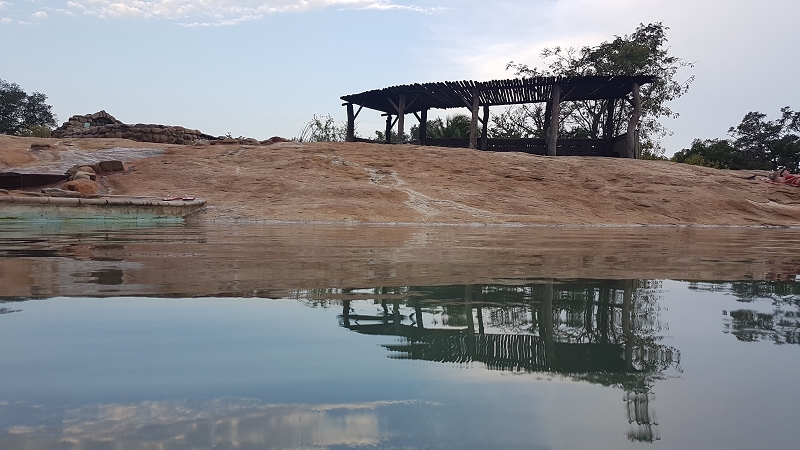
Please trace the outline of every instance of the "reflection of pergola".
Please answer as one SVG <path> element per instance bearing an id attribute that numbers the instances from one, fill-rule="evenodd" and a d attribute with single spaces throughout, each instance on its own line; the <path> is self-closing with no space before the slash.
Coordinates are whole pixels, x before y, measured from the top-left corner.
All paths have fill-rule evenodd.
<path id="1" fill-rule="evenodd" d="M 554 304 L 565 304 L 557 296 L 552 283 L 544 284 L 536 300 L 528 303 L 536 318 L 538 335 L 524 334 L 497 334 L 485 333 L 483 310 L 495 308 L 503 304 L 483 297 L 481 286 L 465 285 L 462 299 L 450 299 L 463 310 L 467 326 L 447 329 L 426 328 L 423 324 L 421 303 L 412 302 L 414 308 L 413 325 L 406 325 L 399 309 L 400 302 L 395 300 L 391 314 L 386 303 L 382 300 L 384 315 L 365 315 L 351 313 L 350 300 L 344 300 L 342 313 L 339 317 L 341 326 L 361 334 L 405 337 L 405 342 L 383 346 L 397 354 L 393 357 L 400 359 L 411 359 L 458 363 L 483 362 L 488 369 L 538 372 L 581 373 L 603 373 L 607 382 L 623 385 L 638 382 L 641 376 L 632 376 L 640 371 L 633 367 L 634 349 L 634 335 L 631 322 L 632 306 L 632 284 L 624 280 L 617 285 L 623 292 L 623 303 L 619 304 L 610 303 L 608 286 L 602 286 L 597 310 L 583 314 L 597 314 L 597 326 L 602 330 L 596 342 L 557 342 L 554 330 L 560 325 L 555 323 Z M 609 333 L 610 318 L 616 314 L 611 310 L 621 308 L 622 334 Z M 592 322 L 590 316 L 581 321 L 585 326 Z M 473 311 L 477 314 L 477 334 L 473 316 Z"/>
<path id="2" fill-rule="evenodd" d="M 398 136 L 404 136 L 404 115 L 411 113 L 420 121 L 419 144 L 424 145 L 459 147 L 497 151 L 519 151 L 536 154 L 557 155 L 584 155 L 636 157 L 636 130 L 641 113 L 640 85 L 653 82 L 654 76 L 577 76 L 573 77 L 541 77 L 480 82 L 470 81 L 428 83 L 396 86 L 341 97 L 347 108 L 347 141 L 355 142 L 355 120 L 362 108 L 382 111 L 386 117 L 386 142 L 391 143 L 391 132 L 396 123 Z M 545 123 L 545 139 L 488 139 L 489 107 L 546 102 Z M 603 139 L 558 139 L 560 105 L 563 101 L 608 100 Z M 467 107 L 472 113 L 470 139 L 427 139 L 427 113 L 430 108 L 445 109 Z M 618 99 L 629 99 L 634 107 L 625 134 L 613 136 L 615 104 Z M 479 121 L 483 127 L 478 130 Z M 479 113 L 482 106 L 482 118 Z"/>

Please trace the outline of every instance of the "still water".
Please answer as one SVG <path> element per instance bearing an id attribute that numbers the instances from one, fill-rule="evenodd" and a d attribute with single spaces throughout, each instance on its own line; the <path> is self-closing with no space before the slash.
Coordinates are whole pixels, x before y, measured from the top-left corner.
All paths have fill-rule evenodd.
<path id="1" fill-rule="evenodd" d="M 797 448 L 800 444 L 800 390 L 796 388 L 800 365 L 800 256 L 800 232 L 794 230 L 509 228 L 456 227 L 184 226 L 121 228 L 62 225 L 35 226 L 5 223 L 0 234 L 0 449 L 406 448 L 597 449 L 636 448 Z"/>

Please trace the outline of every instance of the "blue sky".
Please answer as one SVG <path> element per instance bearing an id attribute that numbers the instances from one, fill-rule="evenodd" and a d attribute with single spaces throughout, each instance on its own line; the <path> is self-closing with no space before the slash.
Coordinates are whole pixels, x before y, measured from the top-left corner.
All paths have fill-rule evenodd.
<path id="1" fill-rule="evenodd" d="M 729 126 L 737 125 L 748 111 L 759 110 L 775 118 L 782 105 L 800 109 L 800 50 L 796 38 L 800 4 L 797 0 L 494 0 L 200 0 L 0 0 L 0 78 L 20 84 L 25 90 L 45 92 L 62 122 L 75 114 L 91 113 L 103 109 L 126 123 L 156 123 L 197 128 L 214 136 L 229 133 L 265 139 L 274 135 L 293 137 L 314 114 L 331 114 L 340 121 L 345 115 L 339 96 L 399 84 L 448 80 L 510 78 L 504 66 L 511 60 L 541 66 L 539 54 L 543 47 L 593 45 L 633 31 L 639 23 L 662 21 L 667 27 L 672 53 L 696 65 L 678 76 L 697 76 L 689 93 L 672 105 L 682 116 L 663 123 L 676 134 L 663 140 L 669 154 L 688 146 L 693 138 L 724 137 Z M 359 116 L 358 133 L 369 136 L 384 123 L 377 112 L 365 111 Z"/>

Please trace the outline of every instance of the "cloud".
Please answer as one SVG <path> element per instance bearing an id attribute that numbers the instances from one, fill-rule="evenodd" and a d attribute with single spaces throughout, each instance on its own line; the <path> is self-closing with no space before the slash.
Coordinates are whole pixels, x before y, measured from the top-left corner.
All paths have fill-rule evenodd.
<path id="1" fill-rule="evenodd" d="M 12 3 L 4 1 L 0 1 L 0 10 L 1 10 L 9 6 L 12 6 Z"/>
<path id="2" fill-rule="evenodd" d="M 13 22 L 13 19 L 5 17 L 1 17 L 0 20 L 0 24 L 9 24 Z"/>
<path id="3" fill-rule="evenodd" d="M 46 12 L 42 11 L 38 11 L 38 12 L 31 14 L 31 17 L 35 19 L 42 20 L 47 19 L 48 16 Z"/>
<path id="4" fill-rule="evenodd" d="M 392 11 L 397 10 L 425 13 L 437 12 L 440 8 L 428 8 L 411 5 L 398 5 L 389 0 L 208 0 L 200 2 L 193 0 L 69 0 L 66 5 L 73 11 L 105 18 L 189 19 L 208 18 L 208 21 L 198 21 L 182 24 L 186 27 L 232 25 L 246 21 L 257 20 L 268 14 L 291 12 L 302 12 L 333 7 L 340 7 L 344 9 Z"/>

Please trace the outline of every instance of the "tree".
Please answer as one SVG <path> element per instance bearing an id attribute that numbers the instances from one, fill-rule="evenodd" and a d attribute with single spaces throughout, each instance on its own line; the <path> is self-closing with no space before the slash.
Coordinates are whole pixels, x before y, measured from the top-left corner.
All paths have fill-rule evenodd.
<path id="1" fill-rule="evenodd" d="M 788 106 L 781 109 L 781 117 L 772 121 L 766 120 L 767 115 L 759 112 L 748 112 L 738 126 L 729 128 L 728 133 L 732 139 L 695 140 L 690 148 L 679 151 L 672 157 L 673 161 L 710 167 L 732 169 L 752 169 L 773 170 L 783 166 L 793 172 L 800 171 L 800 112 L 794 112 Z"/>
<path id="2" fill-rule="evenodd" d="M 47 96 L 36 91 L 29 95 L 17 84 L 8 82 L 0 79 L 0 134 L 23 135 L 41 134 L 44 130 L 41 128 L 45 126 L 48 131 L 57 125 L 57 118 L 52 112 L 52 106 L 45 103 Z"/>
<path id="3" fill-rule="evenodd" d="M 693 68 L 693 64 L 671 55 L 667 46 L 666 32 L 669 28 L 659 22 L 646 25 L 642 24 L 630 35 L 616 36 L 611 42 L 605 42 L 593 47 L 586 46 L 579 49 L 557 47 L 544 49 L 541 55 L 543 60 L 550 62 L 545 69 L 532 68 L 527 65 L 509 62 L 506 69 L 513 69 L 517 77 L 561 76 L 654 75 L 655 81 L 641 86 L 642 116 L 639 123 L 639 132 L 644 154 L 663 155 L 665 151 L 661 146 L 661 138 L 672 133 L 659 122 L 661 117 L 677 118 L 679 114 L 668 107 L 668 102 L 685 94 L 694 79 L 693 75 L 681 82 L 675 79 L 680 68 Z M 559 134 L 566 137 L 600 139 L 607 109 L 607 100 L 566 101 L 561 108 Z M 492 137 L 544 137 L 545 121 L 545 107 L 541 104 L 514 106 L 493 118 Z M 624 131 L 633 108 L 632 102 L 616 102 L 614 130 L 615 135 Z"/>
<path id="4" fill-rule="evenodd" d="M 733 138 L 733 145 L 742 156 L 748 165 L 774 169 L 781 166 L 793 171 L 800 169 L 800 136 L 795 132 L 800 132 L 800 112 L 794 112 L 788 106 L 781 109 L 781 116 L 773 121 L 766 121 L 766 114 L 758 112 L 748 112 L 739 125 L 728 130 L 729 135 Z"/>
<path id="5" fill-rule="evenodd" d="M 448 138 L 455 139 L 467 139 L 470 137 L 471 123 L 471 118 L 464 114 L 458 114 L 451 116 L 447 115 L 444 120 L 439 117 L 427 121 L 426 133 L 428 138 L 439 139 L 444 139 Z M 411 128 L 411 140 L 419 140 L 419 125 L 414 124 Z"/>
<path id="6" fill-rule="evenodd" d="M 743 160 L 729 140 L 723 139 L 710 139 L 706 140 L 696 139 L 692 143 L 691 148 L 681 150 L 673 155 L 672 160 L 676 162 L 715 168 L 722 169 L 742 169 L 746 168 Z"/>

